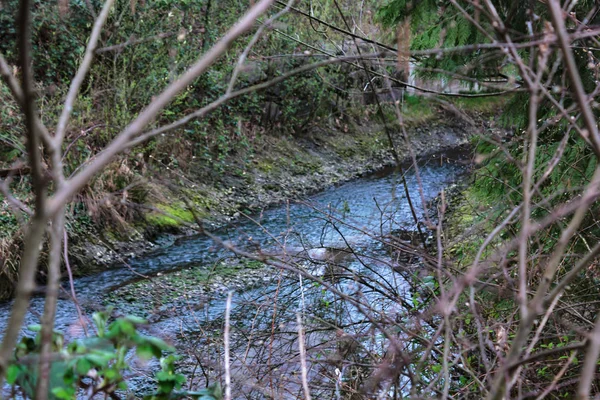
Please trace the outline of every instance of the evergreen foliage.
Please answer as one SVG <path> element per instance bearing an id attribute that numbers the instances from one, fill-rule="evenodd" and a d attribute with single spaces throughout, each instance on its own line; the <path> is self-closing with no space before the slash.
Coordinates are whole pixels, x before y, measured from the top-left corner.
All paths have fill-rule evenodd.
<path id="1" fill-rule="evenodd" d="M 451 4 L 434 0 L 413 1 L 407 0 L 393 0 L 377 11 L 377 19 L 385 26 L 393 27 L 406 19 L 410 19 L 411 33 L 411 51 L 439 49 L 446 49 L 480 43 L 490 42 L 464 15 L 454 8 Z M 494 59 L 484 63 L 480 63 L 480 56 L 469 51 L 467 52 L 454 52 L 442 57 L 417 57 L 420 66 L 425 68 L 464 73 L 465 67 L 469 68 L 470 73 L 478 77 L 492 74 L 499 67 Z M 448 75 L 424 70 L 420 75 L 428 77 L 444 78 Z"/>
<path id="2" fill-rule="evenodd" d="M 377 17 L 385 26 L 392 27 L 408 18 L 411 25 L 411 51 L 423 50 L 444 49 L 492 42 L 449 1 L 426 0 L 422 1 L 392 0 L 378 11 Z M 521 160 L 524 146 L 523 139 L 528 123 L 529 94 L 523 91 L 513 94 L 505 107 L 501 120 L 504 126 L 512 131 L 509 142 L 499 144 L 483 143 L 478 146 L 478 152 L 487 156 L 486 161 L 478 173 L 475 185 L 483 201 L 507 205 L 503 200 L 508 200 L 508 204 L 517 204 L 521 198 L 521 175 L 519 167 L 510 160 Z M 482 79 L 497 76 L 509 77 L 516 82 L 521 82 L 518 71 L 500 50 L 482 51 L 449 52 L 433 56 L 418 57 L 418 64 L 422 67 L 436 69 L 435 76 L 447 76 L 446 72 L 463 74 L 471 78 Z M 571 188 L 580 186 L 589 181 L 595 164 L 595 158 L 587 145 L 577 135 L 571 134 L 563 158 L 543 185 L 540 196 L 553 195 L 554 201 L 565 201 Z M 506 30 L 515 41 L 521 41 L 529 35 L 529 8 L 533 6 L 536 15 L 531 28 L 533 32 L 543 31 L 545 21 L 549 20 L 547 5 L 542 2 L 495 0 L 493 3 L 501 19 L 506 22 Z M 536 177 L 540 177 L 557 150 L 563 137 L 567 124 L 558 123 L 542 132 L 539 141 L 539 150 L 536 162 Z M 589 55 L 584 49 L 575 49 L 575 56 L 585 89 L 589 92 L 595 87 L 595 70 L 589 67 Z M 500 43 L 507 41 L 482 13 L 475 10 L 471 2 L 457 1 L 460 6 Z M 557 118 L 556 108 L 546 99 L 541 103 L 537 117 L 540 122 Z M 573 10 L 576 15 L 585 17 L 594 5 L 593 1 L 579 1 Z M 563 86 L 563 70 L 559 69 L 554 76 L 556 88 Z M 525 47 L 518 51 L 525 61 L 529 62 L 531 48 Z M 564 107 L 569 107 L 574 101 L 565 94 L 561 100 Z M 503 146 L 511 156 L 500 150 L 499 146 Z M 556 195 L 562 191 L 566 191 L 566 195 Z M 551 58 L 549 66 L 557 60 Z M 424 75 L 433 75 L 425 70 Z"/>

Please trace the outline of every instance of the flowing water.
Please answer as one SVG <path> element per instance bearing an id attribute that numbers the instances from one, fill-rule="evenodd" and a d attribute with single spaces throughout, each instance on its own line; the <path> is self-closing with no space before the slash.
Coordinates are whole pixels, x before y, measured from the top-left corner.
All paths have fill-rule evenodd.
<path id="1" fill-rule="evenodd" d="M 236 336 L 253 345 L 244 350 L 244 363 L 259 359 L 261 365 L 292 350 L 296 342 L 296 313 L 301 312 L 306 319 L 307 327 L 327 326 L 367 337 L 365 319 L 377 312 L 400 313 L 403 304 L 410 300 L 411 287 L 397 271 L 384 242 L 374 239 L 393 232 L 415 232 L 415 223 L 398 174 L 386 171 L 332 188 L 304 200 L 271 208 L 215 233 L 220 238 L 247 251 L 278 254 L 286 252 L 295 254 L 294 263 L 309 269 L 326 282 L 316 284 L 290 272 L 282 273 L 275 269 L 256 277 L 246 288 L 225 283 L 219 293 L 208 293 L 201 299 L 192 299 L 165 309 L 152 325 L 152 333 L 173 338 L 188 349 L 202 349 L 203 355 L 213 346 L 215 364 L 220 356 L 218 342 L 206 335 L 204 328 L 212 321 L 222 321 L 225 309 L 224 292 L 234 288 L 232 320 Z M 76 279 L 75 286 L 79 301 L 87 314 L 110 302 L 105 295 L 140 280 L 140 276 L 152 276 L 157 283 L 170 272 L 203 268 L 231 254 L 216 247 L 213 241 L 204 235 L 182 237 L 170 245 L 145 256 L 128 260 L 128 266 L 116 267 L 95 275 Z M 454 152 L 425 158 L 420 163 L 420 186 L 414 168 L 407 166 L 405 176 L 416 213 L 421 220 L 424 214 L 423 201 L 430 201 L 445 187 L 459 179 L 466 171 L 465 153 Z M 81 335 L 81 331 L 72 327 L 77 318 L 75 305 L 66 297 L 59 300 L 55 329 L 65 332 L 68 338 Z M 325 334 L 316 328 L 306 339 L 315 354 L 319 357 L 326 353 L 322 348 L 335 334 Z M 32 300 L 25 324 L 37 324 L 43 309 L 43 298 L 37 297 Z M 4 327 L 8 319 L 11 303 L 0 304 L 0 330 Z M 370 306 L 368 311 L 343 301 L 339 294 L 351 296 Z M 332 269 L 332 257 L 340 260 L 341 269 Z M 381 346 L 381 340 L 371 338 L 371 349 Z M 277 342 L 272 341 L 275 327 L 281 334 Z M 329 285 L 338 291 L 337 295 L 324 288 Z M 286 371 L 298 367 L 296 359 Z M 269 339 L 271 333 L 268 355 L 264 345 Z M 327 280 L 327 274 L 338 276 Z M 138 310 L 144 315 L 150 310 Z M 326 390 L 337 390 L 332 385 Z M 313 373 L 323 376 L 324 371 Z M 301 256 L 310 261 L 300 261 Z M 68 292 L 68 282 L 63 285 Z"/>

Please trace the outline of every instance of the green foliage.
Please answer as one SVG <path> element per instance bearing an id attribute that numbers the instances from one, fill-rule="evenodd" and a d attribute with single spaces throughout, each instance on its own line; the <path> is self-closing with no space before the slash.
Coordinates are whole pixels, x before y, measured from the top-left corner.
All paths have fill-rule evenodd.
<path id="1" fill-rule="evenodd" d="M 82 55 L 85 49 L 86 39 L 91 31 L 93 20 L 86 8 L 85 0 L 68 1 L 69 8 L 67 13 L 60 13 L 58 2 L 49 2 L 42 0 L 33 0 L 31 6 L 32 10 L 33 60 L 34 74 L 37 80 L 47 84 L 58 82 L 65 82 L 72 78 Z M 16 45 L 17 29 L 16 20 L 19 4 L 19 0 L 5 0 L 0 5 L 0 52 L 6 56 L 9 62 L 16 63 L 18 56 Z M 99 1 L 91 1 L 98 7 Z"/>
<path id="2" fill-rule="evenodd" d="M 428 0 L 417 1 L 397 0 L 392 0 L 378 10 L 376 17 L 384 26 L 391 27 L 407 19 L 410 21 L 411 35 L 410 50 L 428 50 L 436 48 L 451 48 L 476 43 L 484 43 L 489 41 L 463 14 L 446 1 Z M 466 65 L 472 69 L 471 73 L 477 75 L 484 75 L 488 71 L 498 67 L 495 60 L 485 64 L 472 61 L 475 57 L 472 52 L 464 53 L 453 52 L 442 57 L 424 57 L 420 62 L 422 67 L 442 69 L 446 71 L 455 72 L 464 69 Z M 424 71 L 419 75 L 441 78 L 446 78 L 446 74 Z M 465 8 L 472 12 L 472 5 L 464 4 Z"/>
<path id="3" fill-rule="evenodd" d="M 65 345 L 62 334 L 55 332 L 52 339 L 53 356 L 51 361 L 49 395 L 49 399 L 75 399 L 80 391 L 84 390 L 88 393 L 111 395 L 118 391 L 128 391 L 127 375 L 130 351 L 135 350 L 136 355 L 143 360 L 160 359 L 162 369 L 156 375 L 158 389 L 155 393 L 147 395 L 147 398 L 156 399 L 178 398 L 187 396 L 208 400 L 220 400 L 219 390 L 196 392 L 177 392 L 185 380 L 184 376 L 175 372 L 175 362 L 177 358 L 171 354 L 175 349 L 158 338 L 141 334 L 138 329 L 146 324 L 145 320 L 131 316 L 120 318 L 110 321 L 110 311 L 94 313 L 93 319 L 97 335 L 74 341 Z M 39 374 L 38 367 L 41 340 L 40 335 L 41 325 L 29 326 L 30 331 L 38 333 L 35 337 L 25 336 L 17 346 L 14 357 L 7 371 L 7 382 L 16 390 L 33 399 Z"/>
<path id="4" fill-rule="evenodd" d="M 64 160 L 68 175 L 99 151 L 149 103 L 154 95 L 175 79 L 190 65 L 246 10 L 246 6 L 234 0 L 219 2 L 166 0 L 138 2 L 117 0 L 107 19 L 99 47 L 121 46 L 116 50 L 98 52 L 75 107 L 67 140 L 74 139 Z M 141 150 L 145 161 L 158 160 L 158 168 L 165 166 L 180 168 L 201 165 L 218 174 L 224 174 L 233 159 L 248 163 L 253 153 L 253 140 L 268 127 L 275 133 L 303 133 L 319 117 L 337 111 L 335 100 L 345 96 L 345 90 L 338 90 L 347 83 L 346 71 L 338 66 L 329 66 L 322 74 L 306 73 L 260 93 L 253 93 L 230 102 L 201 121 L 197 121 L 170 135 L 170 139 L 155 138 Z M 49 127 L 54 125 L 60 112 L 60 103 L 81 58 L 93 21 L 85 0 L 68 1 L 68 10 L 60 9 L 58 3 L 35 0 L 32 5 L 35 78 L 42 83 L 41 115 Z M 157 124 L 167 124 L 208 104 L 224 93 L 240 52 L 247 43 L 247 37 L 240 41 L 206 73 L 202 75 L 172 102 L 159 117 Z M 241 88 L 280 75 L 309 61 L 294 58 L 268 59 L 249 57 L 235 87 Z M 0 126 L 0 161 L 10 162 L 22 155 L 24 149 L 20 139 L 21 127 L 12 106 L 2 110 Z M 5 0 L 0 15 L 0 50 L 12 65 L 17 63 L 15 16 L 18 10 L 18 0 Z M 284 36 L 267 34 L 253 49 L 258 54 L 270 53 L 283 54 L 297 52 L 297 44 Z M 280 19 L 284 32 L 296 33 L 309 28 L 307 22 L 290 14 Z M 335 21 L 340 20 L 331 0 L 320 5 L 316 11 L 321 17 L 334 16 Z M 91 4 L 97 12 L 103 4 L 98 0 L 92 0 Z M 140 40 L 137 44 L 123 45 L 133 39 Z M 1 99 L 7 94 L 3 86 Z M 272 105 L 271 113 L 265 111 Z"/>
<path id="5" fill-rule="evenodd" d="M 26 149 L 21 137 L 23 126 L 22 116 L 17 103 L 13 101 L 9 90 L 7 86 L 0 82 L 0 102 L 2 106 L 0 109 L 0 163 L 10 163 L 21 157 L 25 153 Z"/>
<path id="6" fill-rule="evenodd" d="M 194 214 L 189 209 L 185 208 L 185 205 L 180 205 L 179 207 L 166 205 L 158 205 L 159 210 L 146 216 L 146 221 L 152 225 L 157 226 L 163 229 L 178 227 L 185 223 L 194 223 L 195 221 Z"/>
<path id="7" fill-rule="evenodd" d="M 218 383 L 213 385 L 208 388 L 198 391 L 181 391 L 182 386 L 186 380 L 185 376 L 175 372 L 175 363 L 178 358 L 172 354 L 168 356 L 160 359 L 161 369 L 154 375 L 157 382 L 158 390 L 154 394 L 143 396 L 147 400 L 163 400 L 183 398 L 189 398 L 201 400 L 219 400 L 223 398 L 221 388 Z"/>
<path id="8" fill-rule="evenodd" d="M 424 122 L 433 116 L 436 109 L 436 106 L 428 99 L 422 96 L 414 95 L 405 95 L 402 110 L 405 122 L 416 125 Z M 391 121 L 397 121 L 397 117 L 392 106 L 388 106 L 392 115 L 386 120 Z"/>

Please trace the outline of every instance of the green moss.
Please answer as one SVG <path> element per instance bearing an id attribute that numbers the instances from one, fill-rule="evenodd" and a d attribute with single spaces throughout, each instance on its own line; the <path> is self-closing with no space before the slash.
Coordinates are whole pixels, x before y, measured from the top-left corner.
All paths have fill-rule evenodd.
<path id="1" fill-rule="evenodd" d="M 404 101 L 401 110 L 405 124 L 412 126 L 424 123 L 434 117 L 436 114 L 437 105 L 429 98 L 421 96 L 408 95 L 404 97 Z M 394 111 L 392 115 L 388 116 L 388 121 L 397 121 L 397 117 Z M 392 113 L 389 110 L 388 113 Z"/>
<path id="2" fill-rule="evenodd" d="M 150 225 L 162 228 L 176 228 L 181 226 L 186 223 L 191 223 L 195 222 L 194 214 L 182 204 L 180 205 L 166 205 L 162 204 L 155 207 L 160 211 L 154 211 L 146 216 L 146 220 Z"/>
<path id="3" fill-rule="evenodd" d="M 457 97 L 451 101 L 456 107 L 462 110 L 467 111 L 487 113 L 492 113 L 502 109 L 511 97 L 512 96 L 505 96 L 476 97 Z"/>
<path id="4" fill-rule="evenodd" d="M 474 185 L 461 190 L 459 194 L 451 197 L 448 206 L 448 211 L 444 223 L 444 235 L 446 239 L 445 252 L 450 259 L 454 260 L 458 268 L 464 270 L 470 268 L 475 260 L 476 256 L 488 235 L 494 230 L 507 215 L 508 211 L 504 202 L 493 202 Z M 498 248 L 509 238 L 514 236 L 514 226 L 509 224 L 488 243 L 482 252 L 480 259 L 485 260 L 497 252 Z M 490 273 L 499 272 L 492 267 Z M 500 294 L 493 293 L 492 297 Z M 487 288 L 488 291 L 493 289 Z"/>
<path id="5" fill-rule="evenodd" d="M 269 174 L 273 171 L 274 167 L 273 163 L 269 160 L 259 160 L 256 167 L 258 170 L 264 173 Z"/>
<path id="6" fill-rule="evenodd" d="M 105 299 L 105 305 L 115 305 L 123 312 L 133 312 L 139 315 L 145 313 L 152 313 L 152 310 L 157 310 L 166 305 L 182 304 L 192 299 L 202 298 L 205 293 L 210 291 L 210 284 L 217 282 L 227 286 L 228 282 L 236 282 L 236 280 L 242 280 L 244 275 L 251 271 L 259 270 L 265 267 L 262 262 L 251 260 L 230 259 L 207 266 L 198 266 L 169 273 L 162 276 L 156 280 L 142 280 L 120 288 L 107 295 Z"/>
<path id="7" fill-rule="evenodd" d="M 308 175 L 322 172 L 322 163 L 317 160 L 312 160 L 305 157 L 297 157 L 289 163 L 289 168 L 291 173 L 295 175 Z"/>

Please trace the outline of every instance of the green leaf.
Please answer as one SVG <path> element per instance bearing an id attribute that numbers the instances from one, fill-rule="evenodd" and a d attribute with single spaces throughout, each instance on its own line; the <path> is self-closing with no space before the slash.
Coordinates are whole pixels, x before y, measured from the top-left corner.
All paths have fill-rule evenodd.
<path id="1" fill-rule="evenodd" d="M 97 352 L 86 355 L 87 360 L 88 360 L 96 366 L 100 367 L 104 367 L 107 366 L 110 361 L 114 358 L 114 354 L 113 353 L 103 352 Z"/>
<path id="2" fill-rule="evenodd" d="M 99 337 L 103 337 L 105 333 L 107 319 L 108 319 L 107 313 L 101 312 L 97 312 L 93 314 L 92 318 L 96 327 L 98 334 Z"/>
<path id="3" fill-rule="evenodd" d="M 175 384 L 175 382 L 169 381 L 159 381 L 158 383 L 159 393 L 170 393 L 173 391 Z"/>
<path id="4" fill-rule="evenodd" d="M 33 332 L 41 332 L 42 327 L 41 326 L 40 324 L 32 324 L 27 326 L 27 329 Z"/>
<path id="5" fill-rule="evenodd" d="M 179 388 L 185 383 L 186 379 L 186 377 L 182 374 L 176 374 L 175 377 L 176 387 Z"/>
<path id="6" fill-rule="evenodd" d="M 14 384 L 21 373 L 24 372 L 21 366 L 14 364 L 13 364 L 8 367 L 6 375 L 6 379 L 8 384 L 12 385 Z"/>
<path id="7" fill-rule="evenodd" d="M 172 352 L 176 349 L 172 346 L 167 344 L 166 342 L 159 338 L 150 336 L 151 337 L 145 336 L 143 336 L 144 340 L 146 340 L 159 349 L 163 351 Z"/>
<path id="8" fill-rule="evenodd" d="M 79 345 L 76 352 L 81 353 L 88 350 L 97 350 L 109 352 L 113 352 L 115 348 L 114 347 L 113 343 L 109 340 L 105 338 L 97 337 L 92 337 L 88 338 L 85 338 L 77 342 Z"/>
<path id="9" fill-rule="evenodd" d="M 156 373 L 156 379 L 159 381 L 173 381 L 174 379 L 172 372 L 162 371 L 160 371 Z"/>
<path id="10" fill-rule="evenodd" d="M 66 400 L 75 399 L 75 391 L 70 388 L 61 387 L 57 387 L 52 389 L 52 394 L 57 398 Z"/>
<path id="11" fill-rule="evenodd" d="M 89 360 L 85 358 L 82 358 L 77 361 L 76 368 L 77 373 L 82 376 L 87 374 L 90 369 L 92 369 L 92 364 Z"/>
<path id="12" fill-rule="evenodd" d="M 158 355 L 157 357 L 156 352 L 157 348 L 148 343 L 144 343 L 137 346 L 136 352 L 137 356 L 141 358 L 141 359 L 148 360 L 155 356 L 160 359 L 161 352 L 158 348 Z"/>
<path id="13" fill-rule="evenodd" d="M 104 375 L 106 379 L 112 382 L 119 380 L 121 376 L 120 372 L 114 368 L 110 368 L 106 370 L 105 371 Z"/>

